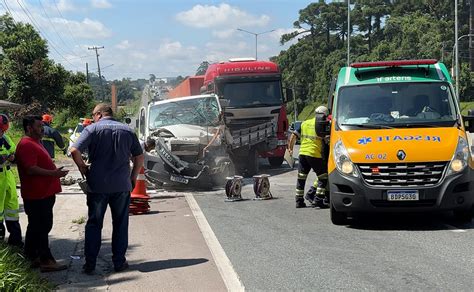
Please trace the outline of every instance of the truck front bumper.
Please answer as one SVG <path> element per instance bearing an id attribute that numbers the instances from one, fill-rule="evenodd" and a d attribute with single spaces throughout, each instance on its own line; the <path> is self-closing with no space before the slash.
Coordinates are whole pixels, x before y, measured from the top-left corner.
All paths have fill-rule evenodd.
<path id="1" fill-rule="evenodd" d="M 390 187 L 385 188 L 370 186 L 364 182 L 362 178 L 345 176 L 335 169 L 329 176 L 330 199 L 332 205 L 336 211 L 349 213 L 366 212 L 403 212 L 436 211 L 462 209 L 467 209 L 472 207 L 474 200 L 474 171 L 468 168 L 456 175 L 445 176 L 438 185 L 430 187 L 408 187 L 404 188 Z M 419 200 L 413 201 L 389 201 L 387 197 L 387 192 L 392 190 L 396 191 L 401 190 L 417 190 L 419 195 Z"/>

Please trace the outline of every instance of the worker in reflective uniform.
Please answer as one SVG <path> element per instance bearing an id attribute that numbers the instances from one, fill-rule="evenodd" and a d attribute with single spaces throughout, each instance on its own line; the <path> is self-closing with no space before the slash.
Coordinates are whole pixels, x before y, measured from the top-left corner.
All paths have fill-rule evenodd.
<path id="1" fill-rule="evenodd" d="M 304 199 L 308 200 L 312 206 L 317 206 L 321 208 L 328 206 L 328 201 L 325 189 L 327 182 L 327 168 L 324 150 L 325 142 L 324 137 L 319 137 L 316 132 L 317 124 L 317 120 L 325 120 L 328 114 L 328 109 L 323 106 L 319 106 L 315 111 L 315 117 L 309 120 L 304 121 L 299 128 L 295 129 L 290 138 L 288 146 L 289 153 L 293 156 L 293 148 L 297 138 L 300 137 L 300 145 L 299 158 L 298 173 L 295 198 L 296 202 L 296 208 L 302 208 L 306 207 Z M 317 176 L 308 192 L 304 195 L 305 186 L 307 177 L 312 168 Z"/>
<path id="2" fill-rule="evenodd" d="M 16 146 L 8 135 L 5 133 L 9 127 L 9 121 L 7 116 L 3 114 L 0 114 L 0 240 L 4 241 L 5 231 L 3 223 L 4 220 L 9 233 L 8 244 L 20 247 L 23 247 L 21 228 L 19 222 L 19 204 L 16 189 L 16 183 L 14 175 L 12 172 L 10 164 L 14 161 L 15 157 Z"/>
<path id="3" fill-rule="evenodd" d="M 54 146 L 55 144 L 62 150 L 65 155 L 67 151 L 67 148 L 60 133 L 55 129 L 51 127 L 51 124 L 53 120 L 52 116 L 48 114 L 44 114 L 42 118 L 44 125 L 44 136 L 42 139 L 42 143 L 44 147 L 47 151 L 52 159 L 54 159 L 55 155 Z"/>

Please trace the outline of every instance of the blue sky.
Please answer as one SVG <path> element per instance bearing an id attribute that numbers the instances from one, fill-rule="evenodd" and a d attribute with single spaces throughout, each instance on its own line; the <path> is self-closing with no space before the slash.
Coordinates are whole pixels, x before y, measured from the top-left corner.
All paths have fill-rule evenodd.
<path id="1" fill-rule="evenodd" d="M 258 36 L 258 59 L 267 59 L 289 46 L 280 46 L 279 41 L 281 34 L 293 31 L 292 24 L 298 17 L 298 11 L 312 2 L 300 0 L 244 0 L 240 1 L 150 0 L 81 0 L 2 0 L 0 4 L 2 12 L 9 10 L 16 21 L 33 23 L 41 32 L 42 36 L 47 39 L 50 46 L 50 57 L 69 70 L 85 72 L 85 62 L 89 63 L 89 71 L 97 72 L 96 55 L 88 47 L 104 45 L 104 49 L 99 50 L 102 73 L 107 79 L 120 79 L 124 77 L 139 78 L 147 78 L 151 72 L 158 77 L 184 75 L 193 75 L 201 62 L 205 60 L 212 62 L 226 60 L 232 57 L 255 57 L 255 36 L 236 30 L 240 28 L 256 33 L 274 30 L 275 31 Z"/>

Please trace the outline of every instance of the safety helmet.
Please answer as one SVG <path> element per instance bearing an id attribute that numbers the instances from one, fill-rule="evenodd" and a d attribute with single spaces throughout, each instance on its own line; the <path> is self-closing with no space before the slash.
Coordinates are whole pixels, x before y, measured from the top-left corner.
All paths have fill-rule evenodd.
<path id="1" fill-rule="evenodd" d="M 45 123 L 49 123 L 48 124 L 52 122 L 53 121 L 53 117 L 52 116 L 48 114 L 44 114 L 42 117 L 42 121 Z"/>
<path id="2" fill-rule="evenodd" d="M 8 117 L 4 114 L 0 114 L 0 129 L 4 132 L 6 132 L 8 130 L 9 126 L 9 121 Z"/>
<path id="3" fill-rule="evenodd" d="M 316 114 L 321 114 L 328 115 L 329 113 L 328 108 L 324 106 L 318 106 L 315 111 Z"/>
<path id="4" fill-rule="evenodd" d="M 92 119 L 86 118 L 85 118 L 82 123 L 82 126 L 85 127 L 86 127 L 92 124 Z"/>

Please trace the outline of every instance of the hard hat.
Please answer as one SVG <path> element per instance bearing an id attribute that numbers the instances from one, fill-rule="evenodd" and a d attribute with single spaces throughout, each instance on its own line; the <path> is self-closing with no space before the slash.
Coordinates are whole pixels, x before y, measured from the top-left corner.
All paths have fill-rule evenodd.
<path id="1" fill-rule="evenodd" d="M 88 126 L 92 124 L 92 119 L 86 118 L 85 118 L 82 123 L 83 128 L 84 127 Z"/>
<path id="2" fill-rule="evenodd" d="M 52 116 L 48 114 L 44 114 L 42 117 L 42 121 L 46 123 L 51 123 L 53 120 Z"/>
<path id="3" fill-rule="evenodd" d="M 316 115 L 317 113 L 322 114 L 328 115 L 329 113 L 328 109 L 326 108 L 328 107 L 322 106 L 318 106 L 315 111 Z"/>
<path id="4" fill-rule="evenodd" d="M 0 129 L 4 132 L 8 130 L 9 126 L 9 121 L 8 117 L 4 114 L 0 114 Z"/>

